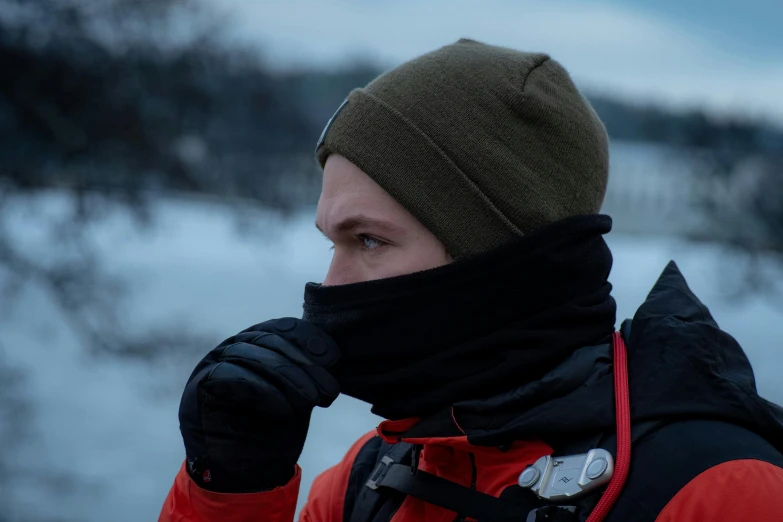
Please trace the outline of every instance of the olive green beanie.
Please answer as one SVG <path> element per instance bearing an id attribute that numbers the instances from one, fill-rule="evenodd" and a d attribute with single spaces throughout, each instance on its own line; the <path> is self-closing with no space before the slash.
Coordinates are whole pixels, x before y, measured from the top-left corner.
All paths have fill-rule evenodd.
<path id="1" fill-rule="evenodd" d="M 465 39 L 414 59 L 378 77 L 364 88 L 354 90 L 328 123 L 316 149 L 322 167 L 330 154 L 341 154 L 364 171 L 438 237 L 456 258 L 477 254 L 514 240 L 540 227 L 569 216 L 599 212 L 604 197 L 608 175 L 608 140 L 603 124 L 562 66 L 544 54 L 527 53 Z"/>

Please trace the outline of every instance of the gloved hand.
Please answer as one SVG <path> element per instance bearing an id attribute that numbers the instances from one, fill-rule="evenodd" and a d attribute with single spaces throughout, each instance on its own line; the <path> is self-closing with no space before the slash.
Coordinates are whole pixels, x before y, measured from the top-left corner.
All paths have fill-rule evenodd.
<path id="1" fill-rule="evenodd" d="M 328 407 L 339 394 L 339 386 L 325 368 L 336 362 L 339 354 L 336 344 L 329 336 L 310 323 L 300 319 L 284 318 L 258 324 L 223 342 L 199 363 L 188 380 L 181 401 L 179 412 L 180 428 L 186 449 L 188 473 L 200 487 L 217 492 L 237 493 L 268 490 L 285 484 L 292 478 L 307 435 L 312 409 L 316 406 Z"/>

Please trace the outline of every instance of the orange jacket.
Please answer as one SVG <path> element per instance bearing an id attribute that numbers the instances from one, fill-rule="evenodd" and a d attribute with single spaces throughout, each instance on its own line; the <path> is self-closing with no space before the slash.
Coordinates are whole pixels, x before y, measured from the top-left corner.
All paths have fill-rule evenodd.
<path id="1" fill-rule="evenodd" d="M 717 521 L 746 522 L 775 521 L 783 519 L 783 469 L 763 461 L 744 459 L 727 462 L 708 469 L 693 479 L 672 498 L 656 518 L 657 522 L 692 522 Z M 301 476 L 299 471 L 287 485 L 268 492 L 245 494 L 217 494 L 197 488 L 182 467 L 164 505 L 158 522 L 293 522 Z M 406 439 L 406 443 L 424 443 L 419 468 L 468 487 L 471 478 L 469 453 L 473 453 L 476 463 L 476 490 L 497 496 L 507 487 L 516 484 L 520 470 L 552 450 L 542 442 L 519 442 L 504 452 L 496 448 L 471 446 L 463 436 L 426 441 Z M 317 477 L 312 485 L 308 501 L 299 516 L 299 522 L 343 522 L 343 508 L 351 467 L 360 449 L 376 433 L 370 432 L 357 441 L 340 462 Z M 391 522 L 452 522 L 457 514 L 408 496 Z"/>

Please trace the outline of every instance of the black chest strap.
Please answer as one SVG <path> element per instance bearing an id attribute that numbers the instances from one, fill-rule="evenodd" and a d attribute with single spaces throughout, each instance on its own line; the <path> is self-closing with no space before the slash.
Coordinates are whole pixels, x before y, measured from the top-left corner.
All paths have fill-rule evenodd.
<path id="1" fill-rule="evenodd" d="M 366 485 L 369 489 L 380 491 L 387 489 L 417 498 L 425 502 L 453 511 L 461 516 L 489 522 L 493 521 L 501 522 L 508 521 L 520 522 L 530 511 L 533 506 L 527 507 L 480 492 L 415 468 L 408 464 L 401 464 L 392 453 L 401 454 L 404 450 L 408 455 L 414 451 L 412 445 L 405 443 L 399 443 L 394 446 L 395 451 L 384 456 L 367 481 Z"/>

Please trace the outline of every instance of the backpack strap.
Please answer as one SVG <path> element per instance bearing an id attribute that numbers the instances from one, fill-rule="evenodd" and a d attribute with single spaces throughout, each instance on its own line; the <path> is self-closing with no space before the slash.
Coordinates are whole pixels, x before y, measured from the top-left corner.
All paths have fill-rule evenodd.
<path id="1" fill-rule="evenodd" d="M 374 490 L 364 486 L 384 459 L 389 458 L 396 462 L 410 465 L 414 447 L 407 443 L 388 444 L 376 436 L 368 441 L 360 451 L 351 469 L 344 507 L 343 522 L 388 522 L 404 500 L 405 494 L 399 492 Z"/>
<path id="2" fill-rule="evenodd" d="M 506 501 L 417 469 L 409 464 L 402 464 L 395 461 L 393 451 L 383 458 L 371 475 L 366 484 L 368 488 L 375 491 L 387 489 L 417 498 L 431 504 L 445 508 L 462 516 L 484 521 L 519 521 L 521 513 L 528 514 L 520 505 Z"/>

